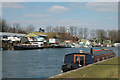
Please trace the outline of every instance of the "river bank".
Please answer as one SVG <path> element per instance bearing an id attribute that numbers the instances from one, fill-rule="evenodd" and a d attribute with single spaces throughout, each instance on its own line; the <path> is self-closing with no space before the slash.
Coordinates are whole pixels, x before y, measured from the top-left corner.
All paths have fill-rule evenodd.
<path id="1" fill-rule="evenodd" d="M 117 57 L 110 59 L 106 60 L 96 63 L 86 66 L 85 67 L 74 70 L 64 73 L 54 76 L 52 76 L 49 80 L 53 78 L 118 78 L 118 57 Z"/>

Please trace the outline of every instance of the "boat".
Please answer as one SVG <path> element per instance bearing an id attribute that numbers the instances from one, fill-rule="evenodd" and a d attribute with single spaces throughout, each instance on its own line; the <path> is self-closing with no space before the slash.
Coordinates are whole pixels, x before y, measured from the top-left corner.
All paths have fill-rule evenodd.
<path id="1" fill-rule="evenodd" d="M 72 53 L 65 55 L 64 61 L 64 65 L 62 65 L 62 71 L 65 72 L 75 69 L 80 68 L 93 63 L 108 59 L 114 57 L 115 57 L 115 52 L 114 54 L 113 50 L 109 50 L 102 48 L 104 49 L 98 49 L 94 50 L 91 48 L 90 52 L 83 52 L 81 51 L 76 53 Z"/>
<path id="2" fill-rule="evenodd" d="M 14 46 L 14 49 L 17 50 L 22 50 L 35 49 L 43 49 L 44 45 L 44 43 L 42 42 L 31 42 L 33 43 L 23 44 L 19 44 Z"/>
<path id="3" fill-rule="evenodd" d="M 72 47 L 68 45 L 58 44 L 53 44 L 52 43 L 51 48 L 70 48 Z"/>

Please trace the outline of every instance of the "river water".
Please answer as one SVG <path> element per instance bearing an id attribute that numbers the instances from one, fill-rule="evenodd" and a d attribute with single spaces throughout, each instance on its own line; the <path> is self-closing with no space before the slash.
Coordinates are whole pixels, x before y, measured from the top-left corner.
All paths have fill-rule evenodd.
<path id="1" fill-rule="evenodd" d="M 32 50 L 28 50 L 8 51 L 3 51 L 2 54 L 2 64 L 3 62 L 2 67 L 3 67 L 2 70 L 3 74 L 2 72 L 2 77 L 5 78 L 47 78 L 61 73 L 61 67 L 64 63 L 63 64 L 65 54 L 73 53 L 75 52 L 79 52 L 79 50 L 88 51 L 91 49 L 89 48 L 59 48 L 49 49 L 51 48 L 47 49 Z M 116 47 L 110 47 L 107 49 L 112 49 L 116 54 L 117 57 L 118 55 L 118 48 Z"/>

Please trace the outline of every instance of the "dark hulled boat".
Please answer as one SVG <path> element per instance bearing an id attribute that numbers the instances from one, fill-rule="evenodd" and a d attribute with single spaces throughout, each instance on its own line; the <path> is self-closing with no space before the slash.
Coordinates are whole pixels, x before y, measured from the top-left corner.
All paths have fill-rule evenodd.
<path id="1" fill-rule="evenodd" d="M 14 50 L 23 50 L 36 49 L 43 49 L 44 45 L 43 46 L 43 42 L 39 42 L 39 43 L 26 44 L 19 44 L 14 46 Z"/>
<path id="2" fill-rule="evenodd" d="M 92 49 L 90 53 L 83 53 L 85 52 L 81 53 L 73 53 L 65 55 L 64 61 L 64 65 L 62 65 L 62 71 L 64 72 L 79 68 L 93 63 L 107 59 L 114 57 L 115 57 L 115 53 L 111 50 L 96 50 L 92 51 Z"/>

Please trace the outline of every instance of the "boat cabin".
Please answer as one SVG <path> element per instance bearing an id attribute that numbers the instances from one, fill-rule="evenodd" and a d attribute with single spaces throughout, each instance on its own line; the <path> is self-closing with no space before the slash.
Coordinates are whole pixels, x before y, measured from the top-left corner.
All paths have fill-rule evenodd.
<path id="1" fill-rule="evenodd" d="M 64 62 L 65 66 L 64 64 L 62 67 L 63 72 L 67 72 L 66 71 L 75 69 L 81 67 L 85 66 L 94 62 L 94 59 L 91 54 L 87 53 L 73 53 L 65 55 Z"/>
<path id="2" fill-rule="evenodd" d="M 71 54 L 65 55 L 64 62 L 66 64 L 74 63 L 79 65 L 84 66 L 88 64 L 93 63 L 94 59 L 93 59 L 91 54 L 83 53 L 73 53 Z"/>

